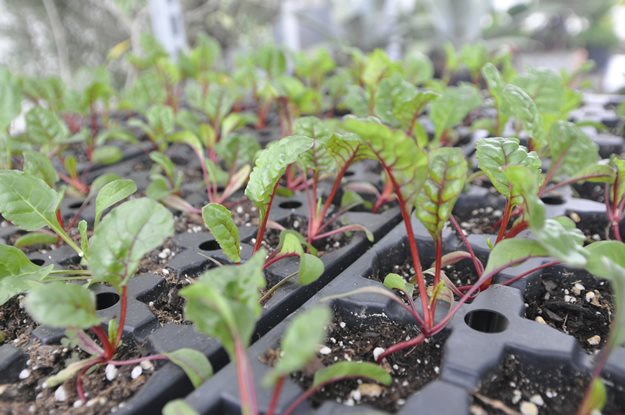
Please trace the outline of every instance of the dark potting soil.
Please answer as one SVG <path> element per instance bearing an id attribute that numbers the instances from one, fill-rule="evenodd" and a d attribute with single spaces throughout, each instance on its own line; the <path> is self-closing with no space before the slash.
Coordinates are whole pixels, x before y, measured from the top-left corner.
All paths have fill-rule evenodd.
<path id="1" fill-rule="evenodd" d="M 172 273 L 168 273 L 163 280 L 159 287 L 159 293 L 157 297 L 152 300 L 146 302 L 151 311 L 157 318 L 161 326 L 169 323 L 173 323 L 189 325 L 191 322 L 184 319 L 184 300 L 179 294 L 179 290 L 189 285 L 196 280 L 187 276 L 179 277 Z"/>
<path id="2" fill-rule="evenodd" d="M 82 402 L 78 397 L 75 379 L 69 380 L 61 385 L 53 387 L 43 387 L 46 379 L 62 370 L 69 362 L 88 357 L 84 353 L 63 345 L 45 345 L 33 343 L 25 348 L 30 358 L 21 374 L 22 379 L 15 383 L 0 385 L 0 415 L 43 414 L 76 415 L 107 414 L 114 410 L 141 388 L 153 372 L 158 362 L 146 362 L 141 365 L 117 366 L 118 372 L 112 382 L 106 378 L 104 366 L 100 366 L 92 372 L 84 376 L 84 387 L 87 397 L 87 403 Z M 141 356 L 141 349 L 134 345 L 122 345 L 116 356 L 118 360 L 132 359 Z M 130 373 L 139 366 L 142 372 L 133 380 Z"/>
<path id="3" fill-rule="evenodd" d="M 502 211 L 501 209 L 489 206 L 470 209 L 458 209 L 454 214 L 462 230 L 467 234 L 498 234 L 500 227 L 500 223 L 502 216 Z M 508 228 L 511 226 L 513 221 L 510 221 Z"/>
<path id="4" fill-rule="evenodd" d="M 172 239 L 170 238 L 159 247 L 153 250 L 149 253 L 141 260 L 137 274 L 146 273 L 151 273 L 164 276 L 167 275 L 167 271 L 163 272 L 169 260 L 182 250 L 174 244 Z"/>
<path id="5" fill-rule="evenodd" d="M 317 249 L 318 256 L 322 256 L 327 253 L 337 250 L 350 243 L 353 237 L 353 232 L 341 233 L 313 242 L 313 246 Z M 306 237 L 307 233 L 308 218 L 295 215 L 290 215 L 282 226 L 289 229 L 299 232 Z M 269 250 L 275 249 L 279 246 L 280 238 L 280 231 L 276 229 L 267 229 L 262 245 Z M 323 231 L 325 233 L 342 227 L 340 220 L 335 222 Z"/>
<path id="6" fill-rule="evenodd" d="M 328 400 L 337 401 L 347 405 L 367 404 L 380 409 L 392 412 L 396 411 L 404 405 L 405 399 L 438 377 L 442 355 L 442 348 L 446 337 L 438 336 L 412 348 L 393 354 L 382 362 L 382 366 L 392 375 L 393 383 L 387 387 L 368 380 L 351 380 L 334 383 L 316 393 L 312 399 L 314 406 Z M 310 387 L 316 370 L 340 361 L 363 361 L 374 362 L 374 349 L 385 348 L 418 335 L 417 327 L 391 321 L 384 315 L 372 315 L 356 320 L 352 316 L 344 320 L 338 314 L 329 328 L 326 342 L 317 355 L 304 371 L 295 374 L 291 377 L 304 388 Z M 269 360 L 276 355 L 276 350 L 269 352 L 265 357 Z"/>
<path id="7" fill-rule="evenodd" d="M 527 306 L 525 312 L 526 317 L 551 326 L 575 337 L 583 348 L 589 352 L 594 352 L 600 349 L 606 342 L 614 310 L 611 288 L 608 281 L 595 278 L 586 272 L 572 272 L 559 268 L 545 270 L 541 276 L 529 281 L 524 293 L 524 299 Z"/>
<path id="8" fill-rule="evenodd" d="M 20 295 L 12 298 L 0 307 L 0 345 L 10 343 L 14 346 L 19 346 L 28 342 L 30 338 L 30 334 L 34 328 L 34 322 L 23 307 L 21 303 L 24 297 Z"/>
<path id="9" fill-rule="evenodd" d="M 579 198 L 587 199 L 595 201 L 601 203 L 605 203 L 605 187 L 603 183 L 596 183 L 587 182 L 574 184 L 571 186 Z"/>
<path id="10" fill-rule="evenodd" d="M 471 415 L 493 415 L 528 414 L 533 413 L 539 415 L 546 414 L 562 415 L 576 413 L 584 394 L 585 389 L 590 379 L 588 375 L 564 364 L 538 364 L 527 361 L 514 354 L 508 354 L 501 365 L 492 373 L 486 377 L 479 389 L 474 395 L 470 411 Z M 604 415 L 615 415 L 625 413 L 625 407 L 616 400 L 617 395 L 624 393 L 623 387 L 617 385 L 608 387 L 608 398 L 605 409 L 600 413 Z"/>

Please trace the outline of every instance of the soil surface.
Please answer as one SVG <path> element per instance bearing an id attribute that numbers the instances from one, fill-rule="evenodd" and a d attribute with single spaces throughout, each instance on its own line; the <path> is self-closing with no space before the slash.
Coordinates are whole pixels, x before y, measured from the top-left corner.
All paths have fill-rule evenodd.
<path id="1" fill-rule="evenodd" d="M 189 325 L 191 322 L 184 319 L 184 299 L 178 294 L 179 290 L 189 285 L 195 280 L 187 276 L 179 277 L 169 272 L 164 278 L 161 284 L 159 284 L 157 297 L 149 301 L 144 301 L 158 320 L 161 326 L 169 323 L 173 323 Z"/>
<path id="2" fill-rule="evenodd" d="M 574 184 L 571 186 L 579 198 L 587 199 L 595 201 L 601 203 L 605 203 L 605 185 L 602 183 L 596 183 L 587 182 Z"/>
<path id="3" fill-rule="evenodd" d="M 585 236 L 584 244 L 589 244 L 596 241 L 614 239 L 612 229 L 608 224 L 607 218 L 603 215 L 597 214 L 580 215 L 575 212 L 568 212 L 567 216 L 573 220 L 576 224 L 577 228 L 581 230 Z"/>
<path id="4" fill-rule="evenodd" d="M 352 380 L 335 383 L 319 391 L 312 399 L 314 405 L 319 405 L 324 401 L 330 400 L 339 402 L 349 406 L 365 404 L 394 413 L 405 404 L 404 400 L 438 377 L 445 336 L 438 336 L 418 346 L 392 355 L 382 362 L 383 367 L 392 375 L 393 383 L 387 387 L 365 380 Z M 413 337 L 418 334 L 416 327 L 391 321 L 385 315 L 372 315 L 356 320 L 352 317 L 344 319 L 338 314 L 329 328 L 327 339 L 325 344 L 305 371 L 292 375 L 293 379 L 304 388 L 308 388 L 312 383 L 312 376 L 316 370 L 340 361 L 363 361 L 374 362 L 374 349 L 379 348 L 386 348 L 396 343 Z M 273 349 L 265 357 L 269 364 L 277 354 Z"/>
<path id="5" fill-rule="evenodd" d="M 15 346 L 19 346 L 27 342 L 30 338 L 30 334 L 34 328 L 34 323 L 23 307 L 22 303 L 24 296 L 20 295 L 8 300 L 4 305 L 0 307 L 0 345 L 11 342 Z"/>
<path id="6" fill-rule="evenodd" d="M 76 384 L 74 378 L 56 387 L 44 387 L 44 383 L 47 378 L 63 369 L 67 363 L 88 357 L 83 353 L 65 345 L 42 345 L 34 342 L 26 348 L 29 358 L 27 365 L 20 374 L 21 379 L 17 383 L 0 385 L 0 415 L 45 414 L 63 414 L 77 415 L 106 414 L 111 412 L 143 386 L 158 364 L 154 362 L 145 362 L 141 365 L 118 366 L 117 375 L 109 381 L 105 374 L 105 367 L 101 366 L 84 377 L 84 388 L 87 395 L 87 402 L 80 401 L 76 391 Z M 122 360 L 141 356 L 140 348 L 132 345 L 121 346 L 116 358 Z M 130 374 L 134 371 L 141 373 L 133 379 Z"/>
<path id="7" fill-rule="evenodd" d="M 494 415 L 531 414 L 541 415 L 556 414 L 575 414 L 583 396 L 584 391 L 589 381 L 589 376 L 565 364 L 538 362 L 532 363 L 514 354 L 508 354 L 505 358 L 503 364 L 485 378 L 478 391 L 474 394 L 470 411 L 471 415 Z M 623 387 L 619 385 L 608 386 L 608 400 L 602 414 L 607 415 L 625 414 L 625 403 L 621 402 L 624 391 Z"/>
<path id="8" fill-rule="evenodd" d="M 524 299 L 527 305 L 525 312 L 526 317 L 551 326 L 575 337 L 583 348 L 589 352 L 594 352 L 600 349 L 606 342 L 614 310 L 611 288 L 608 281 L 595 278 L 588 273 L 579 271 L 573 272 L 560 268 L 549 268 L 543 272 L 541 276 L 529 281 L 524 294 Z"/>

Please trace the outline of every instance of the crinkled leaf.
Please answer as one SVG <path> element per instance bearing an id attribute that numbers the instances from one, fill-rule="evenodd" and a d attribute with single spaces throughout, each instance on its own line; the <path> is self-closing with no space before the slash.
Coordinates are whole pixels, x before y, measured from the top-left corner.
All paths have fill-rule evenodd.
<path id="1" fill-rule="evenodd" d="M 580 128 L 569 122 L 561 121 L 557 121 L 552 127 L 547 137 L 550 158 L 552 163 L 559 163 L 556 176 L 562 176 L 571 177 L 577 174 L 581 170 L 596 162 L 599 158 L 598 147 Z"/>
<path id="2" fill-rule="evenodd" d="M 120 179 L 108 183 L 101 188 L 97 195 L 95 205 L 95 218 L 94 222 L 96 227 L 99 224 L 101 217 L 105 210 L 135 193 L 137 189 L 135 182 L 129 179 Z"/>
<path id="3" fill-rule="evenodd" d="M 185 318 L 193 322 L 198 330 L 203 333 L 216 338 L 221 342 L 233 360 L 235 355 L 235 343 L 238 339 L 244 347 L 248 345 L 257 320 L 261 313 L 260 296 L 259 290 L 266 285 L 263 270 L 266 253 L 262 248 L 252 258 L 242 265 L 229 265 L 220 267 L 207 271 L 193 284 L 180 290 L 180 295 L 186 299 L 185 308 Z"/>
<path id="4" fill-rule="evenodd" d="M 430 80 L 431 80 L 434 74 L 434 67 L 429 57 L 425 54 L 418 51 L 412 51 L 407 53 L 404 57 L 402 64 L 404 75 L 408 81 L 414 84 L 421 84 Z"/>
<path id="5" fill-rule="evenodd" d="M 271 144 L 265 149 L 259 152 L 255 165 L 250 175 L 248 184 L 245 190 L 246 195 L 259 209 L 261 220 L 263 220 L 268 208 L 274 188 L 284 173 L 289 165 L 296 161 L 301 154 L 311 148 L 313 143 L 310 138 L 303 136 L 289 136 Z"/>
<path id="6" fill-rule="evenodd" d="M 86 329 L 100 324 L 100 319 L 96 314 L 96 307 L 95 294 L 83 286 L 58 282 L 40 285 L 30 290 L 25 301 L 25 307 L 34 320 L 41 324 L 54 328 L 69 328 Z"/>
<path id="7" fill-rule="evenodd" d="M 378 87 L 375 104 L 375 113 L 386 123 L 394 127 L 399 127 L 405 130 L 409 127 L 414 118 L 420 113 L 427 104 L 439 95 L 431 91 L 420 91 L 412 84 L 406 81 L 398 74 L 397 74 L 381 81 Z"/>
<path id="8" fill-rule="evenodd" d="M 492 63 L 488 62 L 482 67 L 481 72 L 482 76 L 485 80 L 489 91 L 495 98 L 499 98 L 502 96 L 505 83 L 502 78 L 500 73 L 496 66 Z"/>
<path id="9" fill-rule="evenodd" d="M 368 362 L 344 361 L 336 363 L 317 371 L 314 376 L 312 388 L 318 387 L 321 385 L 347 378 L 361 378 L 371 380 L 386 385 L 390 385 L 392 381 L 391 375 L 382 366 Z"/>
<path id="10" fill-rule="evenodd" d="M 17 227 L 27 231 L 39 230 L 46 225 L 55 230 L 60 229 L 56 215 L 56 211 L 59 201 L 59 194 L 52 189 L 41 179 L 21 172 L 10 170 L 0 171 L 0 213 Z"/>
<path id="11" fill-rule="evenodd" d="M 39 144 L 56 144 L 64 142 L 68 139 L 70 134 L 68 129 L 64 122 L 53 112 L 40 106 L 36 106 L 26 114 L 27 133 L 29 139 Z"/>
<path id="12" fill-rule="evenodd" d="M 535 103 L 529 95 L 522 89 L 515 85 L 510 84 L 505 86 L 502 92 L 503 103 L 506 105 L 502 108 L 509 114 L 522 124 L 527 133 L 535 140 L 539 138 L 541 125 L 539 113 Z"/>
<path id="13" fill-rule="evenodd" d="M 401 192 L 408 209 L 412 207 L 417 193 L 426 179 L 428 171 L 428 162 L 426 154 L 419 148 L 414 140 L 403 133 L 392 129 L 375 121 L 366 119 L 346 118 L 343 125 L 345 129 L 359 135 L 363 141 L 383 164 L 389 167 Z"/>
<path id="14" fill-rule="evenodd" d="M 183 370 L 195 388 L 199 387 L 203 383 L 213 375 L 213 369 L 207 357 L 202 353 L 196 350 L 188 348 L 182 348 L 165 354 L 171 361 Z"/>
<path id="15" fill-rule="evenodd" d="M 126 283 L 128 279 L 134 275 L 143 256 L 152 250 L 160 246 L 168 237 L 172 236 L 174 231 L 172 214 L 164 207 L 158 203 L 148 198 L 141 198 L 126 202 L 112 210 L 102 221 L 95 231 L 90 241 L 89 252 L 89 266 L 94 281 L 107 283 L 117 288 Z"/>
<path id="16" fill-rule="evenodd" d="M 545 218 L 545 207 L 538 195 L 538 188 L 542 181 L 541 175 L 525 166 L 521 165 L 515 165 L 506 167 L 504 174 L 507 179 L 514 190 L 514 193 L 521 196 L 524 204 L 524 216 L 531 229 L 539 229 L 543 227 Z"/>
<path id="17" fill-rule="evenodd" d="M 52 270 L 54 266 L 41 267 L 33 264 L 27 256 L 18 248 L 0 244 L 0 306 L 16 295 L 25 292 L 38 285 Z"/>
<path id="18" fill-rule="evenodd" d="M 549 112 L 559 113 L 564 104 L 565 92 L 566 87 L 563 85 L 562 78 L 556 73 L 552 71 L 543 69 L 530 69 L 512 81 L 512 83 L 522 88 L 534 101 L 540 113 Z"/>
<path id="19" fill-rule="evenodd" d="M 369 93 L 363 88 L 357 85 L 349 85 L 345 94 L 342 98 L 342 104 L 353 114 L 357 116 L 365 116 L 369 115 Z"/>
<path id="20" fill-rule="evenodd" d="M 42 153 L 31 151 L 25 151 L 23 155 L 24 157 L 24 166 L 23 168 L 24 172 L 32 176 L 40 178 L 48 184 L 52 189 L 59 179 L 59 177 L 50 159 Z"/>
<path id="21" fill-rule="evenodd" d="M 470 112 L 481 104 L 481 98 L 479 92 L 475 87 L 468 84 L 461 84 L 460 86 L 447 88 L 441 95 L 430 104 L 430 117 L 435 127 L 435 140 L 438 141 L 445 131 L 459 124 Z"/>
<path id="22" fill-rule="evenodd" d="M 575 174 L 575 176 L 570 180 L 575 180 L 578 182 L 607 183 L 613 183 L 615 178 L 616 174 L 614 170 L 611 165 L 605 164 L 596 163 L 588 166 Z M 625 193 L 625 183 L 623 186 L 623 190 Z M 625 169 L 625 165 L 623 165 L 624 170 Z"/>
<path id="23" fill-rule="evenodd" d="M 515 138 L 492 137 L 480 139 L 476 144 L 477 154 L 478 166 L 489 178 L 491 182 L 498 192 L 508 199 L 512 199 L 516 204 L 519 201 L 514 199 L 519 193 L 514 189 L 510 190 L 510 183 L 506 177 L 504 172 L 507 167 L 517 165 L 525 166 L 531 171 L 540 173 L 541 166 L 540 161 L 535 152 L 528 152 L 527 149 L 519 144 L 519 139 Z"/>
<path id="24" fill-rule="evenodd" d="M 612 324 L 615 345 L 621 345 L 625 344 L 625 244 L 618 241 L 599 241 L 588 245 L 585 249 L 588 255 L 588 262 L 586 269 L 594 275 L 609 280 L 611 284 L 615 306 L 615 311 Z"/>
<path id="25" fill-rule="evenodd" d="M 429 154 L 429 172 L 428 177 L 416 198 L 416 215 L 433 237 L 437 239 L 451 213 L 456 201 L 462 192 L 467 175 L 468 167 L 462 150 L 458 148 L 439 148 L 432 150 Z"/>
<path id="26" fill-rule="evenodd" d="M 333 157 L 328 153 L 328 143 L 333 137 L 335 128 L 329 123 L 316 117 L 310 116 L 299 118 L 295 123 L 293 129 L 295 135 L 307 137 L 312 140 L 312 145 L 309 150 L 301 154 L 298 160 L 301 165 L 308 169 L 309 168 L 318 173 L 323 173 L 335 171 L 335 166 Z"/>
<path id="27" fill-rule="evenodd" d="M 314 356 L 318 349 L 325 339 L 325 328 L 330 323 L 332 314 L 328 306 L 318 306 L 297 314 L 287 328 L 281 342 L 282 355 L 271 371 L 267 374 L 263 380 L 264 386 L 270 386 L 274 384 L 279 377 L 286 376 L 305 367 Z"/>
<path id="28" fill-rule="evenodd" d="M 202 208 L 202 215 L 204 222 L 217 241 L 220 247 L 231 261 L 238 263 L 240 262 L 240 243 L 238 230 L 232 218 L 232 214 L 228 209 L 221 205 L 216 203 L 209 203 Z"/>
<path id="29" fill-rule="evenodd" d="M 18 248 L 28 247 L 36 245 L 49 245 L 53 244 L 57 242 L 58 236 L 47 233 L 33 232 L 31 233 L 27 233 L 23 235 L 16 239 L 13 245 Z"/>

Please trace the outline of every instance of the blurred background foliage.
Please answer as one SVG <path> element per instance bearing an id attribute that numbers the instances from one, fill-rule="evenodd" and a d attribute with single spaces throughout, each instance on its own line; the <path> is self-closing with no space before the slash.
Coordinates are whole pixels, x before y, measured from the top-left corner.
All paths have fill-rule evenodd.
<path id="1" fill-rule="evenodd" d="M 288 36 L 282 32 L 280 23 L 286 2 L 294 8 L 300 27 L 301 47 L 322 41 L 330 45 L 349 45 L 371 50 L 377 47 L 392 48 L 400 54 L 417 50 L 431 54 L 435 60 L 437 51 L 447 42 L 460 46 L 481 41 L 493 46 L 509 45 L 513 50 L 536 51 L 571 50 L 582 47 L 598 46 L 611 51 L 618 50 L 620 41 L 614 19 L 624 15 L 625 0 L 284 0 L 180 0 L 188 41 L 192 46 L 200 34 L 209 34 L 221 45 L 226 63 L 231 62 L 238 51 L 252 50 L 269 41 L 282 39 L 288 45 Z M 148 0 L 0 0 L 3 12 L 0 18 L 0 64 L 28 75 L 56 75 L 77 86 L 88 82 L 95 72 L 81 69 L 106 66 L 113 73 L 115 84 L 122 85 L 133 79 L 135 69 L 124 59 L 116 59 L 128 52 L 140 54 L 142 34 L 151 32 Z"/>

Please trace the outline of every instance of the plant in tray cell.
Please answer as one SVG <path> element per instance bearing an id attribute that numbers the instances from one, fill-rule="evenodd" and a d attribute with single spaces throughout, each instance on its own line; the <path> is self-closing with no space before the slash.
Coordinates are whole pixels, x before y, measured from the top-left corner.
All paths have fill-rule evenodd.
<path id="1" fill-rule="evenodd" d="M 308 106 L 311 113 L 317 114 L 334 109 L 331 100 L 326 97 L 326 80 L 336 68 L 336 63 L 329 51 L 325 48 L 318 48 L 312 51 L 300 52 L 295 52 L 293 55 L 295 73 L 308 89 L 306 92 L 308 96 L 307 101 L 311 102 Z"/>
<path id="2" fill-rule="evenodd" d="M 193 384 L 197 386 L 211 375 L 211 367 L 203 353 L 189 349 L 119 361 L 114 358 L 121 344 L 127 315 L 128 283 L 135 274 L 144 255 L 162 244 L 165 239 L 173 235 L 173 218 L 170 212 L 159 204 L 149 199 L 142 198 L 127 202 L 112 210 L 95 229 L 91 238 L 82 242 L 88 257 L 88 273 L 66 277 L 52 277 L 53 282 L 37 285 L 29 290 L 25 301 L 26 309 L 36 322 L 51 327 L 65 329 L 70 341 L 89 356 L 70 364 L 63 370 L 47 379 L 47 386 L 52 387 L 75 377 L 77 393 L 81 400 L 86 401 L 82 378 L 93 368 L 100 365 L 132 365 L 148 360 L 171 360 L 185 370 Z M 85 286 L 61 281 L 88 279 L 89 284 L 99 283 L 113 287 L 120 296 L 120 310 L 118 318 L 108 321 L 108 331 L 103 328 L 101 319 L 96 313 L 95 294 Z M 22 264 L 28 266 L 23 271 L 33 275 L 32 264 Z M 97 340 L 90 337 L 85 331 L 91 332 Z M 48 276 L 55 272 L 47 269 Z M 60 271 L 65 274 L 71 271 Z"/>
<path id="3" fill-rule="evenodd" d="M 431 145 L 436 146 L 440 145 L 445 146 L 453 144 L 457 141 L 459 137 L 455 136 L 455 127 L 462 123 L 466 116 L 473 110 L 477 108 L 481 105 L 481 97 L 478 89 L 470 84 L 462 83 L 458 86 L 447 87 L 441 92 L 439 97 L 430 103 L 429 116 L 435 128 L 435 134 Z"/>
<path id="4" fill-rule="evenodd" d="M 258 415 L 263 408 L 259 408 L 256 398 L 256 383 L 246 351 L 250 342 L 255 324 L 261 313 L 259 290 L 265 285 L 263 270 L 265 252 L 261 250 L 244 264 L 239 266 L 225 266 L 205 272 L 195 283 L 181 290 L 181 295 L 186 299 L 185 310 L 185 317 L 194 323 L 198 330 L 220 340 L 235 365 L 240 395 L 241 412 L 247 415 Z M 275 415 L 284 381 L 289 374 L 303 369 L 314 356 L 325 335 L 325 326 L 329 324 L 331 316 L 329 309 L 316 306 L 296 316 L 287 329 L 281 343 L 282 354 L 262 382 L 265 387 L 273 387 L 272 398 L 268 408 L 263 412 L 269 415 Z M 289 415 L 306 399 L 325 386 L 344 379 L 362 378 L 386 384 L 391 383 L 390 375 L 382 367 L 366 362 L 342 362 L 317 371 L 313 385 L 287 407 L 282 414 Z M 176 401 L 169 404 L 165 409 L 165 413 L 175 413 L 174 408 L 185 407 L 184 403 Z"/>
<path id="5" fill-rule="evenodd" d="M 156 104 L 149 107 L 144 114 L 145 120 L 134 118 L 128 121 L 128 126 L 140 129 L 147 137 L 152 144 L 154 149 L 163 153 L 167 147 L 168 137 L 174 132 L 175 124 L 175 114 L 173 109 L 169 106 Z"/>

